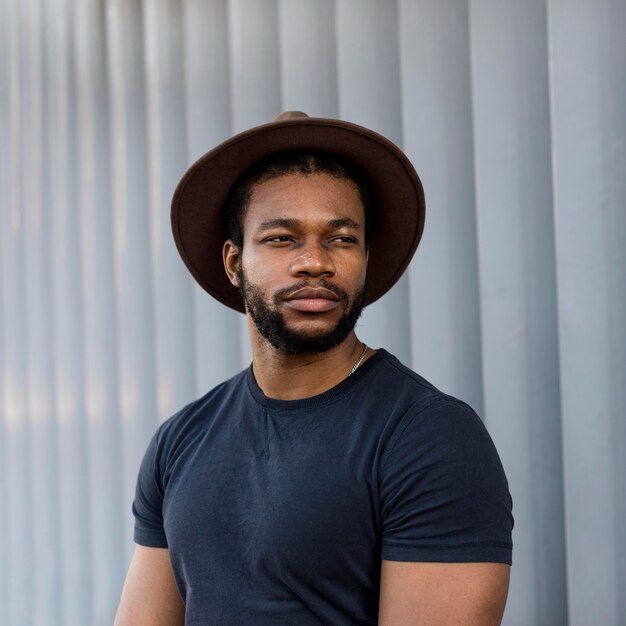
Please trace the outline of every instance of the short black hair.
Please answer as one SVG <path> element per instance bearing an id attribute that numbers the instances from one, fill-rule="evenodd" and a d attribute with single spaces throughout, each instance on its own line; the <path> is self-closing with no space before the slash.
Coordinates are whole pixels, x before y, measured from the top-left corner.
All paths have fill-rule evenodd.
<path id="1" fill-rule="evenodd" d="M 298 150 L 278 153 L 257 161 L 240 175 L 232 186 L 225 203 L 224 219 L 227 236 L 238 247 L 243 247 L 243 220 L 252 195 L 252 189 L 255 184 L 285 175 L 296 173 L 306 175 L 322 173 L 341 179 L 351 180 L 356 186 L 364 209 L 364 240 L 367 247 L 374 219 L 371 197 L 366 180 L 354 167 L 333 155 L 324 152 Z"/>

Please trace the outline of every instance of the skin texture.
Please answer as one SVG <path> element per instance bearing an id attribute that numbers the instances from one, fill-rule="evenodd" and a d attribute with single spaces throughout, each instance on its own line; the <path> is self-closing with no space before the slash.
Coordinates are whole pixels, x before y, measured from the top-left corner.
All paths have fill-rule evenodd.
<path id="1" fill-rule="evenodd" d="M 381 582 L 378 626 L 496 626 L 500 624 L 504 610 L 508 591 L 510 567 L 506 564 L 492 563 L 416 563 L 383 560 L 381 567 Z"/>
<path id="2" fill-rule="evenodd" d="M 241 249 L 228 240 L 223 247 L 224 266 L 232 284 L 240 289 L 243 275 L 248 295 L 253 294 L 257 305 L 281 317 L 281 323 L 292 333 L 310 341 L 330 335 L 343 316 L 353 305 L 365 283 L 368 255 L 363 235 L 364 221 L 363 207 L 355 183 L 323 174 L 290 174 L 262 182 L 255 186 L 244 220 L 244 245 Z M 510 566 L 496 563 L 421 563 L 382 561 L 379 612 L 379 626 L 493 626 L 500 624 L 508 590 Z M 322 351 L 294 353 L 276 348 L 258 329 L 248 313 L 248 324 L 252 347 L 254 376 L 266 396 L 286 400 L 307 398 L 330 389 L 344 379 L 361 353 L 363 346 L 352 329 L 340 343 Z M 182 624 L 184 611 L 175 584 L 167 550 L 138 546 L 129 570 L 115 626 Z M 284 297 L 303 285 L 312 287 L 327 286 L 342 295 L 331 309 L 319 312 L 305 311 L 290 306 Z M 367 350 L 366 359 L 375 353 Z"/>
<path id="3" fill-rule="evenodd" d="M 128 571 L 115 621 L 113 626 L 182 626 L 184 622 L 184 608 L 181 597 L 176 586 L 169 556 L 169 549 L 153 548 L 137 545 Z"/>

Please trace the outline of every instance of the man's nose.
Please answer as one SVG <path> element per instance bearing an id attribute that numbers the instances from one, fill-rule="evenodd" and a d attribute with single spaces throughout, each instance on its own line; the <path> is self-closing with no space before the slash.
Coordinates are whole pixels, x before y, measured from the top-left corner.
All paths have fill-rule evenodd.
<path id="1" fill-rule="evenodd" d="M 307 244 L 301 248 L 291 262 L 290 267 L 291 274 L 295 276 L 318 276 L 325 275 L 332 276 L 335 272 L 335 267 L 329 251 L 321 244 L 317 243 L 315 244 Z"/>

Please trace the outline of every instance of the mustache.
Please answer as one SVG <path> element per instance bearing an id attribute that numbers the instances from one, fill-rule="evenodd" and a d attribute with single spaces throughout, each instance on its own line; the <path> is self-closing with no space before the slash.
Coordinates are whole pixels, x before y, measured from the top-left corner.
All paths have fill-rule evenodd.
<path id="1" fill-rule="evenodd" d="M 304 288 L 309 288 L 322 287 L 331 291 L 341 300 L 345 302 L 349 302 L 349 296 L 347 292 L 341 288 L 325 279 L 322 279 L 314 284 L 308 281 L 303 281 L 287 288 L 281 289 L 275 292 L 273 296 L 273 300 L 276 304 L 281 300 L 290 296 L 297 291 Z"/>

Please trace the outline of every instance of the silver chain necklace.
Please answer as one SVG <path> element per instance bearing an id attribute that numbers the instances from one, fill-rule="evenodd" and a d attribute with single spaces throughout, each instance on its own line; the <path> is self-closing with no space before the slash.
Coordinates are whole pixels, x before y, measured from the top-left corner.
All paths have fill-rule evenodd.
<path id="1" fill-rule="evenodd" d="M 352 375 L 360 365 L 364 358 L 368 348 L 366 344 L 364 344 L 363 350 L 361 354 L 349 373 L 348 376 Z"/>

